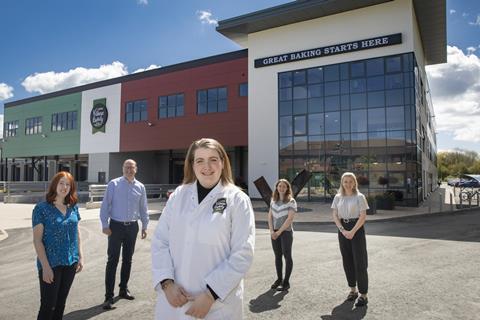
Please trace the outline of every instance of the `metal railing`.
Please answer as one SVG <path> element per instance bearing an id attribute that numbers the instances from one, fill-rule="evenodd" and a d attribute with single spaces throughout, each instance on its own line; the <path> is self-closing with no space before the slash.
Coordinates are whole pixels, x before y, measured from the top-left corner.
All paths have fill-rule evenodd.
<path id="1" fill-rule="evenodd" d="M 179 185 L 175 184 L 145 184 L 146 194 L 147 192 L 147 198 L 166 198 L 169 192 L 171 192 Z M 98 202 L 102 201 L 107 187 L 107 185 L 100 185 L 96 184 L 89 186 L 89 202 Z"/>

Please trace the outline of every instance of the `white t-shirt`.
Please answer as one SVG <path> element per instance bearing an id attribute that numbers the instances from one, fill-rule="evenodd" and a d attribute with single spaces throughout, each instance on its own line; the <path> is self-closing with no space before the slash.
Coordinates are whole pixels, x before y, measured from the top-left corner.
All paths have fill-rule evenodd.
<path id="1" fill-rule="evenodd" d="M 331 207 L 333 209 L 337 209 L 338 213 L 338 217 L 344 219 L 354 219 L 359 218 L 360 212 L 369 209 L 369 207 L 365 197 L 362 193 L 358 192 L 358 195 L 344 196 L 340 194 L 336 194 Z"/>

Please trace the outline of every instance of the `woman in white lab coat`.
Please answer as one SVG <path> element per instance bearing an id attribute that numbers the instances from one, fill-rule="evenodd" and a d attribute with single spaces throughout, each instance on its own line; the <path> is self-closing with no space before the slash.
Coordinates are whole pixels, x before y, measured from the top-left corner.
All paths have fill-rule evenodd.
<path id="1" fill-rule="evenodd" d="M 255 234 L 254 215 L 249 197 L 233 184 L 231 168 L 227 154 L 221 144 L 213 139 L 203 138 L 192 143 L 187 153 L 184 169 L 184 181 L 169 198 L 160 218 L 152 240 L 152 256 L 153 284 L 158 295 L 156 304 L 155 319 L 230 319 L 243 319 L 243 279 L 251 265 L 253 258 Z"/>

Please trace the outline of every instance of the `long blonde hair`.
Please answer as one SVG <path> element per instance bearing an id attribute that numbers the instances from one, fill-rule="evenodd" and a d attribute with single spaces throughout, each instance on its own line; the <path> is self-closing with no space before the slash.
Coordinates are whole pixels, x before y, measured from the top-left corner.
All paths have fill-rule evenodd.
<path id="1" fill-rule="evenodd" d="M 354 194 L 358 194 L 359 192 L 358 187 L 358 183 L 355 174 L 351 172 L 346 172 L 342 175 L 340 183 L 340 187 L 338 190 L 338 194 L 340 194 L 343 196 L 347 195 L 346 194 L 343 184 L 344 178 L 349 177 L 353 179 L 354 181 L 353 195 Z"/>
<path id="2" fill-rule="evenodd" d="M 195 182 L 197 179 L 194 172 L 193 167 L 195 152 L 197 149 L 202 148 L 211 149 L 217 151 L 218 154 L 223 163 L 223 169 L 221 175 L 221 180 L 223 185 L 234 184 L 233 180 L 231 167 L 230 163 L 229 158 L 224 148 L 217 140 L 209 138 L 203 138 L 192 142 L 187 152 L 184 165 L 184 175 L 183 184 L 187 184 Z"/>
<path id="3" fill-rule="evenodd" d="M 277 188 L 280 183 L 282 183 L 286 184 L 287 188 L 283 201 L 284 203 L 288 203 L 293 197 L 292 192 L 292 188 L 290 183 L 285 179 L 280 179 L 276 182 L 275 187 L 275 189 L 272 194 L 272 198 L 274 202 L 276 202 L 280 200 L 280 195 Z"/>

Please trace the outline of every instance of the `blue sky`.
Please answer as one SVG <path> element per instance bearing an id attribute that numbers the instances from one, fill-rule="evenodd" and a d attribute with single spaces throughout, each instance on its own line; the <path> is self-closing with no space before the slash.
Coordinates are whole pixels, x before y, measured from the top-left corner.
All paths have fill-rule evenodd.
<path id="1" fill-rule="evenodd" d="M 181 62 L 240 49 L 236 44 L 215 31 L 215 22 L 254 11 L 289 2 L 280 0 L 207 0 L 199 1 L 185 0 L 177 1 L 155 0 L 1 0 L 0 4 L 2 36 L 0 54 L 0 122 L 3 114 L 3 103 L 106 78 L 120 76 L 151 67 L 165 66 Z M 480 0 L 447 0 L 447 48 L 449 63 L 428 68 L 431 91 L 436 113 L 438 150 L 445 150 L 459 147 L 480 152 L 480 30 Z"/>

